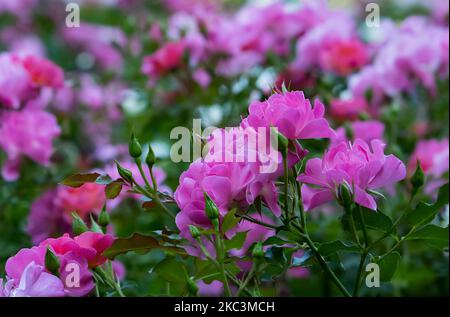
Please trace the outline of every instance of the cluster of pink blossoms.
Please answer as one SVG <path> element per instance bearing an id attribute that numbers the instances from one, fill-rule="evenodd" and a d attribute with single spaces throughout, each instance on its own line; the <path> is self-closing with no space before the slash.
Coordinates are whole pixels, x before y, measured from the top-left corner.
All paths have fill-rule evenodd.
<path id="1" fill-rule="evenodd" d="M 244 118 L 240 127 L 227 130 L 215 130 L 208 144 L 210 149 L 207 155 L 191 164 L 188 170 L 181 175 L 180 184 L 175 193 L 175 198 L 181 210 L 175 219 L 182 236 L 194 242 L 189 233 L 189 225 L 195 225 L 207 229 L 212 225 L 205 213 L 204 192 L 208 194 L 218 206 L 221 220 L 233 208 L 244 211 L 259 197 L 276 216 L 280 216 L 281 212 L 278 202 L 278 191 L 274 182 L 283 172 L 281 154 L 269 157 L 257 145 L 251 143 L 250 135 L 254 133 L 260 137 L 258 128 L 267 128 L 276 127 L 284 136 L 291 140 L 322 138 L 338 138 L 324 117 L 324 106 L 316 99 L 314 108 L 302 92 L 295 91 L 274 95 L 264 102 L 255 102 L 250 105 L 248 117 Z M 381 139 L 383 128 L 379 136 L 370 140 L 369 144 L 358 138 L 353 142 L 342 140 L 331 146 L 322 159 L 314 158 L 307 162 L 305 173 L 300 175 L 298 180 L 309 185 L 303 185 L 304 202 L 308 210 L 335 198 L 339 185 L 347 184 L 355 197 L 355 202 L 370 209 L 376 209 L 376 203 L 368 190 L 390 185 L 404 178 L 406 174 L 405 165 L 393 155 L 385 155 Z M 307 152 L 298 147 L 296 153 L 289 152 L 288 165 L 292 166 L 305 156 Z M 259 225 L 253 223 L 249 224 L 244 221 L 227 234 L 227 238 L 240 231 L 248 230 L 248 226 L 261 229 Z M 262 162 L 276 165 L 269 173 L 261 172 Z M 195 244 L 186 248 L 193 256 L 200 254 Z M 217 144 L 217 140 L 226 140 L 229 135 L 235 133 L 231 143 L 227 142 Z M 377 122 L 364 122 L 368 129 Z M 253 153 L 257 160 L 248 160 Z M 231 160 L 226 160 L 227 155 Z"/>
<path id="2" fill-rule="evenodd" d="M 328 9 L 325 1 L 308 1 L 290 6 L 279 2 L 261 4 L 256 2 L 248 4 L 232 14 L 221 12 L 219 3 L 213 5 L 208 1 L 196 1 L 187 8 L 183 1 L 166 1 L 167 5 L 172 11 L 165 35 L 158 24 L 153 25 L 149 33 L 150 37 L 158 43 L 160 48 L 145 58 L 142 67 L 142 72 L 149 77 L 149 82 L 153 85 L 163 75 L 181 66 L 184 61 L 182 57 L 187 56 L 185 68 L 189 67 L 193 79 L 201 86 L 208 86 L 212 76 L 209 72 L 207 65 L 215 64 L 216 74 L 226 77 L 231 77 L 246 73 L 254 66 L 264 64 L 270 52 L 284 58 L 289 55 L 292 44 L 302 37 L 310 30 L 328 20 L 330 16 L 340 15 Z M 352 34 L 334 38 L 322 46 L 321 62 L 328 70 L 346 74 L 366 63 L 367 55 L 365 47 L 356 37 L 353 29 Z"/>
<path id="3" fill-rule="evenodd" d="M 425 188 L 425 192 L 434 196 L 439 187 L 447 182 L 441 177 L 449 171 L 449 139 L 444 139 L 440 140 L 432 139 L 430 140 L 423 140 L 418 142 L 408 164 L 407 169 L 409 175 L 413 174 L 417 166 L 418 161 L 424 173 L 429 179 Z"/>
<path id="4" fill-rule="evenodd" d="M 349 87 L 354 97 L 364 98 L 369 90 L 372 96 L 371 102 L 376 105 L 381 105 L 385 97 L 394 97 L 404 92 L 408 92 L 414 89 L 416 84 L 420 84 L 434 95 L 437 77 L 448 78 L 449 66 L 449 31 L 448 26 L 436 25 L 423 17 L 410 17 L 397 27 L 387 23 L 380 28 L 385 32 L 383 41 L 378 46 L 374 61 L 349 78 Z"/>
<path id="5" fill-rule="evenodd" d="M 21 157 L 25 156 L 44 166 L 49 165 L 53 150 L 52 141 L 61 133 L 55 116 L 43 110 L 50 93 L 64 86 L 64 77 L 62 69 L 44 58 L 32 55 L 2 53 L 0 57 L 0 136 L 0 149 L 6 152 L 8 158 L 2 168 L 2 176 L 7 180 L 13 180 L 18 179 Z"/>
<path id="6" fill-rule="evenodd" d="M 44 241 L 34 247 L 21 249 L 18 253 L 7 260 L 5 269 L 7 276 L 5 282 L 0 278 L 0 297 L 51 297 L 74 296 L 84 296 L 90 293 L 95 286 L 93 277 L 90 270 L 106 262 L 106 258 L 102 254 L 114 242 L 114 237 L 108 234 L 86 232 L 73 238 L 66 234 L 56 239 L 51 238 Z M 46 267 L 45 260 L 47 249 L 51 250 L 60 262 L 58 275 L 51 273 Z"/>

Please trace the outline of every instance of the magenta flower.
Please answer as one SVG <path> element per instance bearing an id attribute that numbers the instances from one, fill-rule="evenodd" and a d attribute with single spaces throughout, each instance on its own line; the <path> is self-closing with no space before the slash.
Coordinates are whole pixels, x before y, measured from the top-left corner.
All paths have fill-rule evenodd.
<path id="1" fill-rule="evenodd" d="M 379 140 L 373 140 L 369 145 L 361 139 L 357 139 L 353 144 L 349 142 L 343 142 L 331 148 L 324 154 L 323 158 L 316 158 L 312 159 L 307 162 L 305 172 L 299 176 L 297 180 L 302 183 L 309 184 L 302 186 L 302 193 L 304 198 L 305 208 L 309 210 L 324 203 L 332 200 L 337 197 L 337 192 L 340 185 L 347 185 L 352 192 L 356 203 L 369 209 L 376 210 L 377 206 L 376 201 L 367 191 L 393 184 L 405 178 L 406 174 L 406 169 L 402 161 L 393 155 L 384 155 L 384 144 Z"/>
<path id="2" fill-rule="evenodd" d="M 94 285 L 92 275 L 88 268 L 88 264 L 87 259 L 83 256 L 87 255 L 80 252 L 81 249 L 74 244 L 68 236 L 63 236 L 56 242 L 49 246 L 58 258 L 60 262 L 60 278 L 64 288 L 64 293 L 69 296 L 82 296 L 86 295 L 93 289 Z M 32 263 L 41 267 L 45 267 L 45 256 L 47 249 L 47 245 L 41 245 L 30 249 L 22 249 L 14 256 L 8 259 L 6 263 L 5 269 L 8 278 L 12 280 L 13 288 L 18 287 L 21 280 L 26 272 L 27 267 Z M 73 271 L 73 265 L 76 265 L 77 277 L 79 280 L 72 285 L 69 280 L 65 278 Z M 52 239 L 56 241 L 58 239 Z"/>
<path id="3" fill-rule="evenodd" d="M 112 235 L 93 232 L 85 232 L 80 235 L 75 237 L 72 239 L 68 234 L 64 234 L 62 237 L 56 238 L 49 238 L 40 243 L 39 246 L 51 246 L 54 251 L 58 254 L 64 254 L 72 252 L 76 255 L 80 256 L 88 261 L 89 267 L 95 267 L 104 263 L 107 259 L 101 255 L 103 252 L 112 245 L 114 238 Z"/>
<path id="4" fill-rule="evenodd" d="M 324 71 L 331 72 L 341 75 L 346 75 L 367 63 L 368 57 L 367 49 L 358 38 L 354 22 L 348 14 L 338 11 L 329 12 L 321 23 L 317 23 L 304 34 L 297 42 L 297 56 L 293 66 L 297 69 L 303 71 L 311 70 L 318 67 Z"/>
<path id="5" fill-rule="evenodd" d="M 62 69 L 58 66 L 50 61 L 43 58 L 30 55 L 28 55 L 20 58 L 24 68 L 28 71 L 32 82 L 34 86 L 41 87 L 61 88 L 64 84 L 64 74 Z"/>
<path id="6" fill-rule="evenodd" d="M 276 215 L 280 215 L 281 211 L 277 201 L 278 194 L 274 181 L 279 173 L 278 166 L 282 164 L 280 154 L 276 150 L 274 156 L 267 155 L 259 151 L 255 143 L 249 141 L 251 132 L 256 133 L 254 129 L 235 128 L 228 131 L 217 129 L 209 142 L 209 152 L 203 160 L 199 159 L 191 164 L 188 170 L 181 175 L 179 185 L 175 192 L 175 199 L 181 211 L 177 214 L 176 223 L 181 232 L 181 236 L 195 243 L 190 235 L 189 224 L 204 228 L 211 228 L 211 222 L 205 214 L 204 191 L 208 194 L 219 208 L 221 220 L 231 208 L 235 207 L 245 210 L 259 197 L 265 202 L 269 209 Z M 201 255 L 195 246 L 186 248 L 188 252 L 194 255 Z M 275 164 L 273 169 L 266 173 L 262 161 L 269 165 Z M 226 234 L 231 238 L 237 231 L 231 231 Z M 227 139 L 233 141 L 227 143 Z"/>
<path id="7" fill-rule="evenodd" d="M 60 234 L 64 232 L 71 232 L 71 223 L 68 219 L 67 214 L 61 206 L 57 202 L 57 189 L 50 189 L 44 193 L 32 203 L 30 213 L 28 217 L 27 232 L 32 238 L 33 244 L 38 244 L 47 238 L 56 234 Z"/>
<path id="8" fill-rule="evenodd" d="M 328 121 L 324 118 L 325 106 L 316 98 L 313 108 L 310 102 L 301 91 L 294 91 L 281 94 L 278 93 L 273 95 L 267 100 L 263 102 L 255 102 L 250 105 L 249 110 L 249 114 L 245 121 L 249 126 L 256 127 L 276 127 L 285 136 L 290 139 L 328 138 L 333 136 L 334 132 L 330 127 Z"/>
<path id="9" fill-rule="evenodd" d="M 336 136 L 331 139 L 331 146 L 337 145 L 343 142 L 354 141 L 352 140 L 360 139 L 369 144 L 370 144 L 372 140 L 378 139 L 383 141 L 384 137 L 385 126 L 382 122 L 374 120 L 370 120 L 368 121 L 356 121 L 352 122 L 349 126 L 349 132 L 353 135 L 351 140 L 348 139 L 346 129 L 343 127 L 336 129 Z"/>
<path id="10" fill-rule="evenodd" d="M 371 90 L 372 96 L 371 102 L 375 105 L 382 104 L 384 98 L 397 96 L 404 92 L 409 92 L 416 88 L 418 83 L 434 94 L 436 90 L 436 77 L 448 77 L 449 67 L 448 51 L 449 47 L 449 27 L 438 26 L 423 18 L 415 16 L 407 19 L 397 28 L 388 30 L 387 39 L 380 47 L 373 63 L 365 67 L 358 73 L 350 77 L 349 86 L 354 96 L 364 98 L 367 92 Z"/>
<path id="11" fill-rule="evenodd" d="M 89 213 L 99 213 L 104 205 L 106 198 L 103 185 L 92 183 L 87 183 L 77 188 L 65 186 L 58 186 L 57 189 L 56 199 L 55 203 L 63 209 L 67 218 L 71 220 L 71 213 L 76 211 L 84 220 Z"/>
<path id="12" fill-rule="evenodd" d="M 358 119 L 359 115 L 368 111 L 368 104 L 364 98 L 353 98 L 351 99 L 335 99 L 331 100 L 330 105 L 330 110 L 332 117 L 338 120 L 354 120 Z"/>
<path id="13" fill-rule="evenodd" d="M 415 170 L 417 165 L 417 161 L 419 161 L 421 167 L 425 174 L 438 178 L 442 176 L 446 172 L 449 170 L 449 143 L 448 139 L 438 140 L 431 139 L 433 140 L 423 140 L 418 143 L 412 155 L 408 164 L 408 174 L 412 175 Z"/>
<path id="14" fill-rule="evenodd" d="M 152 54 L 144 58 L 142 67 L 141 72 L 148 76 L 150 85 L 154 85 L 157 79 L 168 72 L 178 67 L 182 63 L 182 59 L 185 48 L 185 43 L 181 42 L 171 42 L 166 44 L 161 48 Z"/>
<path id="15" fill-rule="evenodd" d="M 3 288 L 1 280 L 0 281 L 0 297 L 61 297 L 65 296 L 64 286 L 62 282 L 58 277 L 46 272 L 44 267 L 36 264 L 32 261 L 25 268 L 17 283 L 13 280 L 8 280 Z"/>
<path id="16" fill-rule="evenodd" d="M 356 38 L 348 40 L 340 40 L 329 43 L 321 50 L 319 57 L 319 64 L 324 71 L 332 72 L 341 76 L 345 76 L 362 67 L 368 62 L 368 54 L 367 49 L 363 43 Z"/>
<path id="17" fill-rule="evenodd" d="M 419 141 L 411 157 L 407 166 L 407 171 L 409 176 L 412 176 L 417 166 L 417 160 L 428 179 L 424 189 L 425 193 L 435 196 L 439 187 L 446 183 L 448 177 L 443 176 L 449 171 L 449 143 L 448 139 L 437 140 L 434 139 L 430 140 L 425 140 Z"/>
<path id="18" fill-rule="evenodd" d="M 14 109 L 18 109 L 22 103 L 30 97 L 31 93 L 31 80 L 28 72 L 23 67 L 21 63 L 11 54 L 0 54 L 0 106 L 4 105 L 5 106 Z"/>
<path id="19" fill-rule="evenodd" d="M 5 112 L 0 115 L 0 135 L 3 135 L 0 139 L 0 146 L 7 154 L 8 158 L 3 167 L 2 172 L 3 177 L 7 180 L 14 180 L 18 178 L 19 174 L 20 156 L 26 156 L 39 163 L 45 166 L 49 165 L 53 149 L 52 143 L 54 138 L 60 135 L 60 129 L 54 116 L 42 110 L 36 110 L 26 109 L 22 111 Z"/>

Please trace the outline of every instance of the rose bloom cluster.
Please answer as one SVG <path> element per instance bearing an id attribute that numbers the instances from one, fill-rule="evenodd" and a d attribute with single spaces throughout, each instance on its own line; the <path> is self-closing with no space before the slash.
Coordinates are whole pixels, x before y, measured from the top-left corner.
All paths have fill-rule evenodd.
<path id="1" fill-rule="evenodd" d="M 275 216 L 280 216 L 281 212 L 277 202 L 278 192 L 274 182 L 283 172 L 282 162 L 279 155 L 270 162 L 279 166 L 271 173 L 261 172 L 261 164 L 267 160 L 262 158 L 265 154 L 257 145 L 238 141 L 244 131 L 242 126 L 253 131 L 258 128 L 276 127 L 286 138 L 293 141 L 305 139 L 336 138 L 335 134 L 324 117 L 325 109 L 322 103 L 317 99 L 312 106 L 310 101 L 299 91 L 272 94 L 266 101 L 252 103 L 249 107 L 249 115 L 243 119 L 241 127 L 235 128 L 236 139 L 230 138 L 234 143 L 227 142 L 224 133 L 213 134 L 212 148 L 214 153 L 209 152 L 205 157 L 194 162 L 180 177 L 180 184 L 175 192 L 175 198 L 181 210 L 175 219 L 182 236 L 193 242 L 193 247 L 187 247 L 187 251 L 193 255 L 201 255 L 195 244 L 195 240 L 190 237 L 189 224 L 205 228 L 211 228 L 211 223 L 205 212 L 204 191 L 208 194 L 219 208 L 222 219 L 233 207 L 245 211 L 259 196 Z M 393 155 L 385 155 L 383 141 L 373 138 L 369 143 L 358 137 L 354 142 L 343 140 L 331 145 L 322 158 L 314 158 L 307 161 L 305 172 L 298 177 L 298 181 L 304 184 L 302 188 L 304 202 L 307 210 L 323 204 L 337 197 L 340 185 L 348 185 L 356 203 L 376 211 L 376 203 L 369 190 L 391 185 L 406 177 L 406 169 L 402 161 Z M 255 223 L 248 224 L 244 221 L 229 233 L 229 237 L 239 231 L 246 231 L 250 225 L 255 230 L 268 230 Z M 298 147 L 296 153 L 291 153 L 290 165 L 297 163 L 308 152 Z M 214 145 L 214 138 L 221 136 L 225 147 L 219 152 Z M 251 150 L 258 152 L 256 162 L 249 160 Z M 231 162 L 227 161 L 222 153 L 228 151 Z"/>
<path id="2" fill-rule="evenodd" d="M 6 266 L 6 281 L 0 280 L 0 297 L 51 297 L 74 296 L 86 296 L 93 290 L 95 285 L 91 270 L 103 264 L 108 260 L 101 255 L 115 241 L 112 235 L 92 232 L 86 232 L 72 238 L 67 234 L 56 239 L 52 238 L 45 240 L 38 245 L 29 249 L 22 249 L 15 255 L 8 259 Z M 59 264 L 59 272 L 51 273 L 46 266 L 46 255 L 48 249 L 57 257 Z"/>
<path id="3" fill-rule="evenodd" d="M 50 95 L 64 85 L 64 77 L 62 69 L 47 59 L 32 55 L 1 53 L 0 58 L 0 136 L 0 148 L 7 153 L 8 158 L 2 167 L 2 176 L 8 180 L 18 179 L 21 157 L 25 156 L 44 166 L 48 166 L 53 151 L 52 140 L 60 135 L 60 130 L 56 118 L 51 114 L 43 109 L 46 105 Z"/>
<path id="4" fill-rule="evenodd" d="M 317 68 L 341 76 L 345 76 L 359 69 L 369 62 L 369 50 L 358 35 L 352 17 L 339 10 L 332 10 L 328 8 L 326 1 L 307 1 L 301 5 L 288 6 L 279 1 L 266 4 L 251 3 L 244 6 L 232 15 L 222 13 L 219 6 L 210 6 L 202 2 L 189 8 L 168 2 L 169 7 L 172 11 L 165 34 L 159 24 L 154 24 L 149 32 L 152 39 L 159 43 L 160 48 L 152 54 L 144 57 L 141 71 L 149 77 L 149 84 L 153 87 L 159 78 L 177 69 L 189 68 L 194 81 L 203 87 L 208 87 L 213 77 L 207 66 L 212 64 L 216 65 L 215 74 L 225 77 L 232 77 L 250 71 L 254 66 L 266 64 L 269 51 L 283 59 L 289 57 L 292 43 L 297 42 L 296 53 L 297 57 L 290 68 L 297 73 L 306 73 Z"/>

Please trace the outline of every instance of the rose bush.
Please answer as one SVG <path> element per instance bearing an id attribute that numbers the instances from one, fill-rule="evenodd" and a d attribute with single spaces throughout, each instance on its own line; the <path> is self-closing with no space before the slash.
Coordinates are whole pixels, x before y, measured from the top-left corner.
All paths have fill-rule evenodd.
<path id="1" fill-rule="evenodd" d="M 159 296 L 385 296 L 448 295 L 448 170 L 449 48 L 448 1 L 384 1 L 380 25 L 373 27 L 367 20 L 363 1 L 344 7 L 324 1 L 231 1 L 227 0 L 79 1 L 81 25 L 68 27 L 64 1 L 0 1 L 0 297 Z M 368 264 L 377 264 L 380 274 L 365 270 Z M 366 279 L 378 279 L 382 287 L 370 287 Z"/>

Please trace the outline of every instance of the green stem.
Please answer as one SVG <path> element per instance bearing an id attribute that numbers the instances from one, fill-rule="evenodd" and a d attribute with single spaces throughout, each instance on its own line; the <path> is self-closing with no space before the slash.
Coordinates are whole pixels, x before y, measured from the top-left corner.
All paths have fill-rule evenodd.
<path id="1" fill-rule="evenodd" d="M 361 223 L 362 227 L 362 228 L 365 244 L 366 249 L 369 245 L 370 244 L 368 235 L 367 230 L 365 223 L 364 215 L 362 212 L 361 207 L 362 206 L 358 205 L 358 210 Z"/>
<path id="2" fill-rule="evenodd" d="M 351 297 L 351 295 L 340 281 L 335 274 L 330 268 L 318 250 L 315 246 L 313 242 L 308 235 L 303 236 L 305 237 L 306 242 L 318 261 L 322 268 L 330 277 L 335 284 L 343 294 L 346 297 Z"/>
<path id="3" fill-rule="evenodd" d="M 361 256 L 358 271 L 357 276 L 355 282 L 354 290 L 353 292 L 353 296 L 357 297 L 359 295 L 359 291 L 361 286 L 361 278 L 365 261 L 368 254 L 368 250 L 366 249 L 365 248 Z"/>
<path id="4" fill-rule="evenodd" d="M 151 187 L 143 169 L 140 160 L 135 159 L 135 162 L 138 167 L 140 173 L 145 183 L 149 190 L 151 190 L 153 193 L 154 195 L 155 190 L 154 186 L 152 187 Z"/>
<path id="5" fill-rule="evenodd" d="M 353 215 L 351 208 L 351 206 L 347 205 L 343 207 L 344 208 L 347 215 L 349 215 L 349 217 L 350 225 L 354 240 L 355 240 L 359 247 L 360 246 L 361 248 L 361 245 L 358 234 L 357 233 L 356 227 Z"/>
<path id="6" fill-rule="evenodd" d="M 149 170 L 152 181 L 153 187 L 155 192 L 157 192 L 157 188 L 158 190 L 157 185 L 156 178 L 154 177 L 153 168 L 151 167 L 149 167 Z"/>
<path id="7" fill-rule="evenodd" d="M 288 205 L 288 197 L 289 177 L 288 173 L 289 173 L 288 169 L 288 165 L 287 160 L 288 150 L 286 149 L 282 155 L 283 159 L 284 180 L 284 206 L 287 219 L 291 219 Z"/>
<path id="8" fill-rule="evenodd" d="M 236 296 L 237 298 L 246 287 L 250 281 L 253 277 L 254 274 L 256 270 L 257 263 L 253 263 L 252 266 L 252 267 L 246 278 L 239 288 L 236 294 Z"/>
<path id="9" fill-rule="evenodd" d="M 304 230 L 306 234 L 308 232 L 307 229 L 305 212 L 303 203 L 302 199 L 302 195 L 301 188 L 302 184 L 298 182 L 296 182 L 297 191 L 299 202 L 299 209 L 301 226 Z M 297 178 L 297 173 L 294 166 L 294 168 L 293 169 L 295 178 Z"/>
<path id="10" fill-rule="evenodd" d="M 228 297 L 231 297 L 232 295 L 231 289 L 230 289 L 228 281 L 226 274 L 224 263 L 224 251 L 222 239 L 219 232 L 217 232 L 216 235 L 216 253 L 218 256 L 218 260 L 219 266 L 224 282 L 224 286 L 225 292 Z"/>
<path id="11" fill-rule="evenodd" d="M 397 249 L 401 244 L 402 242 L 406 240 L 408 236 L 412 234 L 415 231 L 416 227 L 417 226 L 413 226 L 406 234 L 391 247 L 391 249 L 381 256 L 379 257 L 378 261 L 380 261 Z"/>
<path id="12" fill-rule="evenodd" d="M 266 227 L 271 229 L 278 230 L 279 228 L 278 226 L 267 223 L 264 222 L 253 218 L 247 215 L 241 214 L 237 214 L 235 215 L 250 222 Z"/>
<path id="13" fill-rule="evenodd" d="M 133 183 L 134 185 L 140 193 L 149 198 L 153 201 L 159 206 L 163 209 L 163 211 L 173 219 L 175 219 L 175 215 L 162 203 L 156 193 L 154 194 L 150 193 L 143 188 L 133 180 Z"/>

